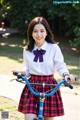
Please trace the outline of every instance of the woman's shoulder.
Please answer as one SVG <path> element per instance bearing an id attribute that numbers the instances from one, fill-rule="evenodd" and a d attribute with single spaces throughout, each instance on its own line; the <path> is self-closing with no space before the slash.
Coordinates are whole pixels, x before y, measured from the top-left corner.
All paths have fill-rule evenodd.
<path id="1" fill-rule="evenodd" d="M 48 43 L 48 46 L 54 48 L 59 48 L 59 43 L 57 42 L 55 43 Z"/>
<path id="2" fill-rule="evenodd" d="M 23 47 L 23 52 L 25 52 L 25 53 L 30 51 L 28 49 L 25 45 L 25 47 Z"/>

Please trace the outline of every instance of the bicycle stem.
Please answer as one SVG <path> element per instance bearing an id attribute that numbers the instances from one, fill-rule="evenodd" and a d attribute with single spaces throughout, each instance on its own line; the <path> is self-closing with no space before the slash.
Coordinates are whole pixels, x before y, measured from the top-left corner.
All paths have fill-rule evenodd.
<path id="1" fill-rule="evenodd" d="M 39 108 L 38 119 L 41 120 L 42 120 L 43 116 L 43 114 L 44 102 L 45 97 L 44 94 L 40 96 Z"/>

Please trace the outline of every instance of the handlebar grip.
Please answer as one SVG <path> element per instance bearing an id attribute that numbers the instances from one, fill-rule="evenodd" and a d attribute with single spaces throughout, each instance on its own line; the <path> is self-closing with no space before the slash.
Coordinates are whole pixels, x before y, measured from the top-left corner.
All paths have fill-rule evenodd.
<path id="1" fill-rule="evenodd" d="M 69 89 L 73 89 L 73 87 L 69 82 L 65 81 L 64 84 L 65 86 L 71 88 Z"/>
<path id="2" fill-rule="evenodd" d="M 17 76 L 18 74 L 18 72 L 13 72 L 13 75 Z"/>
<path id="3" fill-rule="evenodd" d="M 21 77 L 25 75 L 22 74 L 17 72 L 13 72 L 13 75 L 17 76 L 18 79 L 23 78 Z"/>

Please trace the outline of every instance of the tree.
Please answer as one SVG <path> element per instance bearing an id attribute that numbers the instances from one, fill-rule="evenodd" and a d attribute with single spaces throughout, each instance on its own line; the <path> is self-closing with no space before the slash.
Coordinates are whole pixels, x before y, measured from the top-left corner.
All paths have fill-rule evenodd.
<path id="1" fill-rule="evenodd" d="M 80 26 L 80 4 L 53 4 L 53 0 L 29 0 L 31 1 L 27 0 L 4 0 L 4 6 L 5 6 L 3 11 L 5 12 L 3 13 L 7 13 L 6 15 L 9 19 L 11 23 L 11 27 L 18 28 L 18 30 L 24 33 L 25 31 L 26 33 L 27 26 L 30 20 L 35 17 L 38 16 L 42 16 L 46 18 L 48 20 L 53 31 L 57 31 L 58 33 L 58 35 L 60 35 L 70 38 L 72 37 L 72 39 L 75 37 L 74 30 L 77 26 Z"/>

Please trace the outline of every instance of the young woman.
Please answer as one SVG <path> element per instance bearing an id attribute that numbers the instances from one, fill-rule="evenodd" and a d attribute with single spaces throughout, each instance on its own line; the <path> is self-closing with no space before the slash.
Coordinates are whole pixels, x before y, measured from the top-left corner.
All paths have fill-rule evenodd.
<path id="1" fill-rule="evenodd" d="M 60 49 L 59 47 L 54 41 L 53 35 L 48 23 L 43 17 L 35 17 L 30 23 L 28 27 L 27 33 L 28 39 L 28 43 L 26 47 L 24 49 L 23 54 L 24 64 L 25 66 L 23 71 L 18 71 L 20 72 L 28 77 L 30 82 L 38 83 L 42 83 L 44 82 L 50 84 L 54 84 L 58 82 L 55 79 L 53 73 L 54 75 L 55 68 L 59 73 L 59 74 L 65 78 L 67 81 L 67 78 L 70 78 L 69 73 L 69 72 L 66 67 L 66 64 L 64 63 L 64 59 Z M 38 107 L 39 99 L 30 93 L 29 89 L 25 86 L 21 95 L 20 103 L 19 104 L 18 111 L 19 111 L 25 114 L 25 120 L 32 120 L 37 117 L 37 111 Z M 43 113 L 45 120 L 54 120 L 54 117 L 58 116 L 62 116 L 64 115 L 64 111 L 60 90 L 56 90 L 58 91 L 53 95 L 52 96 L 45 99 L 44 104 L 44 113 Z M 41 86 L 36 86 L 37 91 L 41 91 L 40 92 L 43 90 Z M 44 92 L 52 88 L 50 87 L 48 87 L 48 86 L 44 88 Z"/>

